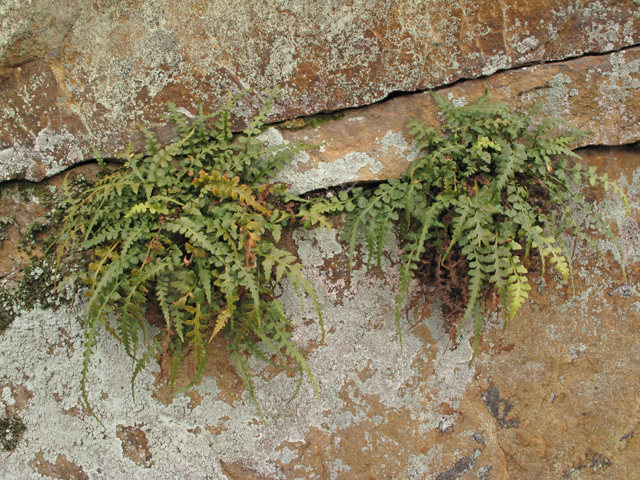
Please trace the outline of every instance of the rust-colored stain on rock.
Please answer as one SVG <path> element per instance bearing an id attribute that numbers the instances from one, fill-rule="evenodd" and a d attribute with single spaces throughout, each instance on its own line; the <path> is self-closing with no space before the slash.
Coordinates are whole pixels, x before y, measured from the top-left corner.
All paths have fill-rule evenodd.
<path id="1" fill-rule="evenodd" d="M 147 437 L 143 429 L 144 425 L 128 426 L 118 425 L 116 435 L 122 441 L 122 447 L 123 455 L 137 464 L 146 468 L 150 468 L 153 464 L 153 456 L 149 448 Z"/>
<path id="2" fill-rule="evenodd" d="M 43 452 L 39 452 L 34 460 L 30 462 L 30 466 L 41 475 L 51 478 L 66 480 L 89 480 L 89 477 L 82 468 L 67 459 L 66 455 L 62 454 L 57 456 L 54 463 L 47 461 L 44 456 Z"/>
<path id="3" fill-rule="evenodd" d="M 57 2 L 38 2 L 6 10 L 5 35 L 0 52 L 1 81 L 0 140 L 0 179 L 21 178 L 36 180 L 94 156 L 89 145 L 94 145 L 106 156 L 112 156 L 132 138 L 141 149 L 145 141 L 136 131 L 136 122 L 151 126 L 164 143 L 172 139 L 172 130 L 164 128 L 165 102 L 169 100 L 194 113 L 200 100 L 208 112 L 220 107 L 228 91 L 238 92 L 248 87 L 258 89 L 237 109 L 236 128 L 260 107 L 266 92 L 281 84 L 282 91 L 269 121 L 374 104 L 394 92 L 410 92 L 434 88 L 516 67 L 620 50 L 639 43 L 640 18 L 633 0 L 570 1 L 562 0 L 496 2 L 488 0 L 458 3 L 441 0 L 407 2 L 358 0 L 345 3 L 313 3 L 254 1 L 233 2 L 190 0 L 183 2 L 96 2 L 80 0 L 71 8 L 60 8 Z"/>

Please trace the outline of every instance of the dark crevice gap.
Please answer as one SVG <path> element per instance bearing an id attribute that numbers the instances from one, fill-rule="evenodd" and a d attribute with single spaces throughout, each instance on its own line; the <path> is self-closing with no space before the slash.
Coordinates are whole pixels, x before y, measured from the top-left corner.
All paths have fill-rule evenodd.
<path id="1" fill-rule="evenodd" d="M 632 49 L 640 46 L 640 44 L 635 44 L 624 47 L 620 47 L 606 52 L 591 52 L 580 55 L 566 57 L 563 59 L 547 61 L 543 60 L 534 62 L 530 62 L 512 67 L 512 68 L 501 69 L 489 75 L 480 75 L 476 77 L 463 77 L 451 83 L 444 85 L 442 85 L 429 89 L 420 90 L 419 92 L 438 91 L 455 85 L 462 82 L 481 79 L 485 79 L 497 74 L 510 71 L 516 71 L 535 66 L 550 65 L 559 64 L 583 58 L 600 57 Z"/>
<path id="2" fill-rule="evenodd" d="M 456 85 L 468 81 L 485 79 L 500 73 L 510 71 L 515 71 L 534 66 L 541 65 L 552 65 L 571 61 L 582 58 L 606 56 L 615 53 L 627 51 L 640 46 L 640 44 L 634 44 L 632 45 L 624 46 L 604 52 L 590 52 L 580 55 L 572 56 L 557 60 L 532 62 L 504 69 L 499 70 L 489 75 L 481 75 L 470 77 L 462 77 L 452 82 L 431 88 L 411 90 L 394 90 L 389 92 L 382 98 L 376 101 L 366 104 L 334 110 L 323 110 L 311 115 L 305 115 L 278 120 L 277 122 L 269 123 L 265 123 L 265 126 L 273 126 L 291 120 L 302 119 L 302 120 L 321 115 L 332 115 L 339 114 L 377 104 L 385 102 L 394 98 L 433 91 L 439 91 Z M 60 174 L 67 172 L 71 169 L 80 166 L 97 162 L 96 158 L 90 158 L 68 166 Z M 0 186 L 7 185 L 14 181 L 19 182 L 39 183 L 51 177 L 46 177 L 39 181 L 32 181 L 24 179 L 13 179 L 4 181 L 0 181 Z M 626 146 L 637 145 L 639 142 L 633 142 L 628 144 L 610 145 L 594 144 L 579 148 L 598 147 Z M 114 158 L 105 156 L 104 161 L 107 163 L 123 163 Z"/>
<path id="3" fill-rule="evenodd" d="M 511 71 L 516 71 L 534 66 L 545 65 L 553 65 L 571 61 L 582 58 L 597 57 L 606 56 L 611 54 L 633 49 L 633 48 L 640 47 L 640 43 L 626 46 L 622 46 L 605 52 L 590 52 L 580 55 L 566 57 L 562 59 L 547 61 L 544 60 L 522 64 L 508 68 L 498 70 L 489 75 L 481 75 L 469 77 L 462 77 L 450 83 L 440 85 L 430 88 L 411 90 L 394 90 L 389 92 L 385 97 L 371 103 L 358 106 L 335 110 L 329 110 L 318 113 L 339 113 L 357 109 L 371 105 L 379 104 L 394 98 L 433 91 L 437 92 L 443 89 L 451 87 L 464 82 L 485 79 L 500 73 Z M 294 118 L 306 118 L 305 116 Z"/>
<path id="4" fill-rule="evenodd" d="M 579 147 L 578 147 L 572 151 L 576 152 L 580 150 L 584 150 L 594 148 L 621 148 L 634 149 L 640 150 L 640 140 L 634 142 L 615 144 L 609 145 L 611 144 L 591 144 Z"/>
<path id="5" fill-rule="evenodd" d="M 640 43 L 631 45 L 618 47 L 618 48 L 604 52 L 590 52 L 580 55 L 566 57 L 562 59 L 547 61 L 543 60 L 539 61 L 526 63 L 509 68 L 498 70 L 489 75 L 481 75 L 469 77 L 462 77 L 450 83 L 440 85 L 430 88 L 411 90 L 393 90 L 389 92 L 382 98 L 373 102 L 356 106 L 332 110 L 321 110 L 313 114 L 306 115 L 302 115 L 280 120 L 270 123 L 265 123 L 265 126 L 274 126 L 292 120 L 303 120 L 322 115 L 330 115 L 341 114 L 369 106 L 383 103 L 394 98 L 413 95 L 432 91 L 437 92 L 464 82 L 489 78 L 494 75 L 509 71 L 516 71 L 534 66 L 558 64 L 571 61 L 582 58 L 599 57 L 621 52 L 635 48 L 640 47 Z"/>
<path id="6" fill-rule="evenodd" d="M 89 158 L 78 162 L 64 166 L 62 167 L 65 169 L 53 175 L 51 175 L 38 180 L 31 180 L 24 178 L 14 178 L 0 181 L 0 188 L 10 187 L 16 184 L 31 184 L 36 185 L 41 184 L 60 175 L 63 176 L 67 174 L 71 170 L 85 165 L 98 164 L 97 158 Z M 114 157 L 104 157 L 103 159 L 105 164 L 112 169 L 124 164 L 124 162 Z"/>

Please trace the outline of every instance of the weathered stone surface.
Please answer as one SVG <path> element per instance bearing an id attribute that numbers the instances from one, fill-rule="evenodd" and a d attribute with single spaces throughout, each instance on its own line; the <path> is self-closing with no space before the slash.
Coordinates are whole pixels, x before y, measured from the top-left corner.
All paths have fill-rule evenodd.
<path id="1" fill-rule="evenodd" d="M 103 335 L 98 345 L 89 376 L 89 397 L 107 430 L 103 430 L 81 406 L 79 385 L 83 330 L 75 311 L 25 310 L 0 339 L 0 387 L 4 404 L 23 419 L 28 428 L 14 453 L 0 453 L 0 478 L 45 478 L 148 479 L 368 479 L 372 478 L 415 479 L 635 479 L 640 469 L 640 363 L 640 152 L 637 147 L 587 148 L 579 150 L 586 163 L 597 165 L 628 190 L 633 215 L 624 219 L 624 207 L 616 197 L 596 190 L 584 192 L 620 233 L 630 281 L 623 288 L 614 246 L 603 241 L 600 263 L 594 264 L 594 253 L 581 246 L 576 249 L 576 295 L 553 275 L 534 279 L 530 300 L 502 334 L 502 318 L 490 314 L 477 358 L 471 367 L 470 331 L 455 345 L 440 314 L 439 301 L 415 283 L 402 322 L 404 346 L 399 345 L 393 313 L 400 250 L 391 242 L 380 274 L 357 269 L 350 274 L 345 246 L 324 230 L 294 233 L 283 240 L 283 247 L 298 253 L 321 298 L 327 332 L 325 344 L 319 344 L 320 332 L 312 308 L 301 312 L 298 298 L 285 284 L 282 298 L 323 393 L 321 404 L 307 381 L 296 399 L 286 403 L 298 380 L 257 361 L 253 370 L 259 377 L 255 391 L 267 420 L 263 426 L 248 395 L 229 364 L 221 338 L 213 342 L 208 374 L 199 386 L 172 398 L 165 380 L 157 372 L 141 372 L 136 384 L 136 403 L 130 396 L 131 364 L 120 346 Z M 179 374 L 178 387 L 185 384 L 188 367 Z"/>
<path id="2" fill-rule="evenodd" d="M 158 369 L 139 374 L 134 402 L 130 395 L 131 364 L 118 345 L 103 335 L 90 369 L 89 398 L 107 428 L 103 431 L 82 405 L 79 387 L 84 338 L 79 309 L 25 309 L 0 337 L 0 413 L 17 414 L 28 427 L 15 452 L 0 452 L 0 478 L 184 479 L 403 478 L 438 480 L 637 478 L 640 471 L 640 351 L 640 152 L 637 147 L 586 147 L 577 151 L 628 189 L 633 215 L 625 219 L 619 199 L 593 190 L 586 197 L 615 224 L 626 257 L 629 281 L 621 286 L 615 246 L 603 241 L 600 264 L 595 265 L 593 251 L 576 248 L 576 296 L 553 276 L 533 279 L 540 286 L 503 335 L 501 319 L 491 314 L 476 361 L 468 368 L 472 352 L 468 330 L 456 346 L 441 315 L 439 300 L 414 283 L 402 325 L 404 345 L 400 347 L 393 317 L 399 248 L 391 244 L 381 272 L 350 271 L 337 231 L 317 230 L 284 234 L 283 246 L 298 254 L 321 297 L 327 331 L 326 344 L 319 344 L 319 329 L 311 307 L 301 313 L 298 299 L 285 284 L 279 292 L 321 388 L 321 404 L 307 381 L 296 399 L 287 403 L 297 379 L 256 362 L 257 394 L 268 423 L 264 426 L 229 361 L 221 338 L 212 343 L 208 374 L 199 386 L 173 398 Z M 414 116 L 438 125 L 435 104 L 428 93 L 407 94 L 366 106 L 391 94 L 438 87 L 441 94 L 460 105 L 477 99 L 487 84 L 492 97 L 522 111 L 539 102 L 544 116 L 560 117 L 595 133 L 581 145 L 632 144 L 640 139 L 640 35 L 640 9 L 637 0 L 444 1 L 267 2 L 132 0 L 0 0 L 0 181 L 11 178 L 42 179 L 93 156 L 89 142 L 109 158 L 131 138 L 141 147 L 135 121 L 152 127 L 164 142 L 173 136 L 159 117 L 169 99 L 193 114 L 200 98 L 208 111 L 219 106 L 227 89 L 261 88 L 236 110 L 238 125 L 261 104 L 266 92 L 279 82 L 284 91 L 271 120 L 352 107 L 342 118 L 303 130 L 268 130 L 263 137 L 269 142 L 303 140 L 323 145 L 298 157 L 281 178 L 301 192 L 333 185 L 400 176 L 417 153 L 403 127 Z M 0 286 L 20 283 L 30 255 L 41 253 L 31 239 L 48 233 L 32 227 L 53 222 L 49 194 L 61 183 L 58 175 L 39 186 L 4 185 L 0 203 Z M 60 304 L 48 287 L 15 304 L 32 305 L 39 293 L 45 306 Z M 31 274 L 34 280 L 55 272 L 44 269 Z M 193 372 L 179 372 L 178 387 Z M 487 78 L 455 83 L 457 79 L 491 75 Z M 95 164 L 79 168 L 90 175 Z"/>
<path id="3" fill-rule="evenodd" d="M 176 2 L 166 0 L 34 1 L 5 0 L 0 7 L 3 28 L 0 37 L 0 179 L 16 178 L 39 179 L 93 156 L 88 143 L 96 145 L 104 155 L 111 156 L 136 135 L 135 122 L 160 127 L 167 99 L 192 111 L 200 98 L 209 112 L 221 104 L 228 89 L 235 92 L 248 87 L 269 91 L 277 84 L 283 85 L 282 96 L 271 119 L 275 120 L 364 105 L 383 99 L 391 92 L 422 90 L 523 65 L 616 50 L 640 43 L 640 7 L 632 0 L 461 1 L 429 0 L 410 2 L 357 0 L 352 2 L 281 2 L 259 1 L 233 2 L 192 0 Z M 259 106 L 264 95 L 257 92 L 238 109 L 238 123 Z M 172 137 L 169 129 L 158 127 L 158 135 L 165 141 Z"/>
<path id="4" fill-rule="evenodd" d="M 0 69 L 15 67 L 37 59 L 44 58 L 47 54 L 63 47 L 67 35 L 84 10 L 91 5 L 88 0 L 77 0 L 71 2 L 67 0 L 32 0 L 25 2 L 18 0 L 4 0 L 0 6 L 0 14 L 2 30 L 0 34 Z"/>
<path id="5" fill-rule="evenodd" d="M 486 85 L 493 101 L 504 101 L 517 111 L 526 112 L 536 104 L 540 106 L 539 118 L 560 118 L 571 122 L 580 129 L 594 133 L 581 139 L 581 145 L 617 145 L 637 142 L 640 138 L 640 48 L 635 47 L 624 51 L 607 55 L 585 57 L 563 62 L 528 67 L 501 72 L 484 79 L 461 82 L 439 89 L 438 93 L 458 105 L 470 103 L 482 96 Z M 435 127 L 440 125 L 438 108 L 429 92 L 401 96 L 370 106 L 346 111 L 344 118 L 312 128 L 279 132 L 274 129 L 263 135 L 271 142 L 304 140 L 322 146 L 297 156 L 291 166 L 281 174 L 280 179 L 302 192 L 352 181 L 371 181 L 400 176 L 417 154 L 415 143 L 406 131 L 405 127 L 410 118 L 417 118 Z"/>

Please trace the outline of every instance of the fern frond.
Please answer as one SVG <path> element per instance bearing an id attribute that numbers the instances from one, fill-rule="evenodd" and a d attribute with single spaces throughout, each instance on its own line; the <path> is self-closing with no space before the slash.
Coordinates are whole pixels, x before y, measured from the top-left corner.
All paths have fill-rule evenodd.
<path id="1" fill-rule="evenodd" d="M 473 260 L 469 262 L 469 300 L 461 321 L 457 327 L 458 331 L 458 335 L 460 335 L 466 322 L 478 307 L 477 305 L 482 297 L 482 292 L 485 286 L 486 274 L 485 276 L 483 265 L 480 261 L 480 255 L 475 252 L 470 254 L 467 256 L 473 258 Z"/>
<path id="2" fill-rule="evenodd" d="M 520 264 L 517 257 L 513 257 L 510 259 L 511 267 L 511 274 L 509 278 L 509 284 L 508 288 L 510 317 L 512 319 L 528 297 L 528 292 L 531 288 L 525 275 L 527 272 L 526 268 Z"/>
<path id="3" fill-rule="evenodd" d="M 206 263 L 201 259 L 196 259 L 196 266 L 199 279 L 205 293 L 207 301 L 210 306 L 214 304 L 213 298 L 212 287 L 212 278 L 211 271 L 207 267 Z"/>
<path id="4" fill-rule="evenodd" d="M 568 279 L 571 273 L 571 271 L 566 257 L 562 253 L 562 248 L 554 245 L 557 240 L 553 237 L 545 237 L 542 233 L 535 236 L 536 240 L 532 244 L 533 247 L 539 249 L 541 258 L 544 258 L 551 254 L 550 262 L 554 265 L 556 269 L 562 276 L 564 281 Z M 541 246 L 538 242 L 542 242 Z"/>
<path id="5" fill-rule="evenodd" d="M 402 344 L 402 340 L 400 319 L 402 306 L 405 298 L 408 293 L 410 284 L 414 276 L 414 272 L 417 267 L 417 263 L 420 255 L 424 252 L 424 245 L 431 232 L 431 230 L 436 219 L 441 212 L 447 202 L 445 201 L 440 201 L 435 203 L 426 211 L 419 234 L 416 241 L 412 244 L 405 247 L 405 251 L 410 252 L 402 257 L 404 263 L 400 268 L 400 279 L 398 295 L 396 302 L 396 307 L 395 316 L 400 343 Z M 452 200 L 452 197 L 447 199 L 442 198 L 441 200 Z"/>
<path id="6" fill-rule="evenodd" d="M 508 144 L 504 143 L 500 154 L 496 158 L 496 170 L 499 175 L 493 183 L 493 188 L 498 196 L 508 182 L 514 177 L 517 172 L 521 171 L 527 159 L 527 155 L 524 146 L 521 144 L 516 144 L 512 147 Z"/>
<path id="7" fill-rule="evenodd" d="M 301 292 L 305 292 L 311 299 L 318 316 L 322 334 L 321 343 L 324 343 L 325 334 L 324 323 L 319 299 L 313 285 L 302 273 L 300 264 L 294 263 L 295 257 L 288 252 L 276 248 L 272 246 L 268 253 L 263 254 L 264 259 L 262 263 L 266 281 L 270 281 L 273 266 L 276 266 L 276 282 L 279 282 L 285 275 L 300 298 L 302 311 L 304 311 L 304 299 Z"/>
<path id="8" fill-rule="evenodd" d="M 468 227 L 468 224 L 474 211 L 472 205 L 467 196 L 461 194 L 454 203 L 457 205 L 456 210 L 456 217 L 452 220 L 453 232 L 449 246 L 442 257 L 441 265 L 444 265 L 444 263 L 449 254 L 454 247 L 460 240 Z"/>
<path id="9" fill-rule="evenodd" d="M 274 323 L 273 325 L 274 331 L 272 335 L 273 340 L 278 343 L 278 349 L 284 349 L 286 355 L 294 360 L 305 372 L 314 386 L 319 402 L 321 401 L 319 388 L 311 370 L 303 355 L 302 355 L 295 342 L 291 340 L 291 333 L 285 329 L 286 324 L 282 323 Z"/>
<path id="10" fill-rule="evenodd" d="M 479 348 L 481 335 L 484 327 L 484 320 L 485 314 L 480 301 L 476 300 L 473 305 L 473 309 L 470 315 L 472 319 L 474 327 L 474 345 L 473 354 L 468 366 L 471 366 L 477 354 Z"/>
<path id="11" fill-rule="evenodd" d="M 381 204 L 379 200 L 374 200 L 370 202 L 355 215 L 350 218 L 345 226 L 343 236 L 349 243 L 349 252 L 350 266 L 354 262 L 352 262 L 355 251 L 356 244 L 358 243 L 360 228 L 362 225 L 366 225 L 368 216 L 374 216 L 375 211 Z"/>
<path id="12" fill-rule="evenodd" d="M 511 241 L 504 242 L 497 236 L 492 247 L 486 255 L 482 256 L 483 269 L 485 273 L 490 274 L 488 281 L 493 284 L 495 289 L 500 297 L 504 296 L 508 287 L 508 279 L 511 269 L 511 265 L 510 261 L 513 257 L 512 250 L 519 250 L 522 248 L 518 243 Z"/>
<path id="13" fill-rule="evenodd" d="M 230 361 L 234 366 L 236 371 L 243 381 L 249 392 L 250 397 L 255 405 L 259 415 L 265 425 L 266 423 L 264 417 L 254 393 L 254 384 L 246 356 L 236 349 L 230 353 Z"/>
<path id="14" fill-rule="evenodd" d="M 143 370 L 156 353 L 162 350 L 156 339 L 154 339 L 154 343 L 148 346 L 146 351 L 140 358 L 135 361 L 135 366 L 134 371 L 132 375 L 131 382 L 131 388 L 132 398 L 135 404 L 135 381 L 140 372 Z"/>
<path id="15" fill-rule="evenodd" d="M 203 331 L 206 327 L 206 323 L 208 319 L 208 315 L 203 314 L 201 305 L 197 304 L 193 309 L 192 313 L 193 317 L 184 323 L 192 328 L 185 334 L 190 339 L 189 343 L 193 347 L 195 354 L 197 364 L 200 365 L 201 362 L 206 359 L 206 347 L 205 336 Z M 196 383 L 198 379 L 193 379 L 192 384 Z"/>
<path id="16" fill-rule="evenodd" d="M 227 304 L 227 308 L 223 309 L 221 313 L 217 317 L 213 331 L 208 341 L 209 344 L 213 339 L 227 324 L 229 320 L 232 316 L 235 311 L 229 307 L 229 304 Z"/>
<path id="17" fill-rule="evenodd" d="M 193 180 L 193 185 L 199 187 L 203 190 L 209 191 L 215 195 L 223 198 L 228 197 L 234 200 L 238 200 L 252 207 L 259 212 L 269 216 L 273 213 L 269 209 L 258 203 L 255 199 L 252 189 L 248 185 L 239 184 L 240 180 L 238 176 L 231 178 L 221 175 L 214 170 L 208 173 L 201 169 L 198 177 Z"/>
<path id="18" fill-rule="evenodd" d="M 91 414 L 106 431 L 106 427 L 102 423 L 95 413 L 89 401 L 86 385 L 91 356 L 96 346 L 98 333 L 97 330 L 97 318 L 95 318 L 85 324 L 85 349 L 83 355 L 83 367 L 81 371 L 81 393 L 86 407 Z"/>
<path id="19" fill-rule="evenodd" d="M 169 281 L 168 276 L 162 276 L 156 284 L 156 296 L 157 300 L 166 322 L 168 332 L 171 328 L 171 316 L 169 304 L 168 299 Z"/>
<path id="20" fill-rule="evenodd" d="M 188 217 L 181 216 L 174 221 L 176 222 L 167 222 L 163 227 L 172 232 L 183 234 L 194 244 L 214 255 L 223 255 L 228 253 L 228 247 L 217 242 L 216 244 L 211 243 L 206 235 L 200 230 L 200 226 Z"/>

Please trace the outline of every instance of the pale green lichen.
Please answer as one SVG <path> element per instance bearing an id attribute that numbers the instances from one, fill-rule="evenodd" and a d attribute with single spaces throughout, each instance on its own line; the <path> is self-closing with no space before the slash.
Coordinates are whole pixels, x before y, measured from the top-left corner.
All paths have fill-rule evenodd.
<path id="1" fill-rule="evenodd" d="M 622 115 L 626 113 L 634 118 L 637 116 L 632 112 L 626 112 L 626 104 L 636 93 L 640 88 L 640 80 L 636 74 L 640 71 L 640 60 L 625 61 L 625 52 L 610 55 L 611 71 L 603 72 L 603 76 L 608 77 L 600 85 L 599 89 L 600 95 L 598 99 L 598 104 L 601 110 L 603 116 L 611 116 L 615 114 Z"/>
<path id="2" fill-rule="evenodd" d="M 569 86 L 571 83 L 571 79 L 569 76 L 562 73 L 557 73 L 549 83 L 549 88 L 544 91 L 545 97 L 545 101 L 541 109 L 542 115 L 546 118 L 563 118 L 567 112 L 569 106 L 568 102 L 569 94 Z"/>
<path id="3" fill-rule="evenodd" d="M 410 163 L 418 157 L 419 151 L 417 148 L 417 143 L 413 138 L 410 146 L 407 142 L 402 132 L 393 133 L 390 129 L 381 139 L 376 141 L 376 144 L 380 146 L 383 152 L 387 153 L 395 153 L 396 158 L 403 158 Z M 393 147 L 396 151 L 389 152 L 389 147 Z"/>
<path id="4" fill-rule="evenodd" d="M 27 1 L 15 0 L 3 0 L 0 4 L 0 67 L 10 67 L 28 62 L 62 46 L 63 40 L 77 19 L 83 8 L 87 6 L 89 0 L 78 0 L 70 4 L 62 0 L 31 0 Z"/>
<path id="5" fill-rule="evenodd" d="M 39 451 L 53 464 L 60 453 L 87 472 L 99 469 L 105 477 L 150 479 L 188 477 L 194 468 L 223 479 L 220 461 L 243 463 L 259 475 L 278 476 L 277 461 L 286 464 L 294 459 L 296 451 L 282 446 L 304 441 L 313 427 L 327 432 L 336 443 L 349 427 L 373 424 L 383 426 L 388 420 L 383 416 L 370 416 L 367 398 L 378 398 L 382 408 L 405 411 L 417 428 L 416 436 L 436 427 L 442 419 L 436 412 L 425 408 L 421 392 L 429 385 L 440 392 L 440 400 L 456 405 L 473 373 L 466 366 L 471 354 L 470 346 L 451 351 L 445 348 L 448 339 L 436 304 L 433 316 L 424 319 L 442 351 L 433 375 L 425 379 L 419 377 L 413 363 L 429 361 L 429 346 L 409 331 L 403 333 L 404 346 L 400 347 L 392 312 L 397 270 L 385 257 L 381 279 L 363 269 L 354 271 L 351 282 L 358 295 L 337 301 L 320 293 L 327 337 L 323 345 L 316 345 L 320 334 L 317 322 L 307 322 L 318 314 L 308 304 L 302 313 L 299 297 L 286 282 L 277 289 L 289 317 L 296 326 L 296 340 L 301 345 L 315 345 L 307 357 L 321 389 L 322 401 L 319 405 L 314 391 L 303 386 L 297 398 L 287 404 L 288 392 L 295 389 L 296 379 L 282 373 L 266 381 L 260 374 L 268 373 L 263 362 L 252 360 L 253 370 L 257 377 L 255 391 L 267 421 L 266 426 L 261 423 L 246 391 L 242 400 L 229 404 L 220 399 L 221 387 L 209 376 L 195 389 L 203 398 L 199 406 L 193 407 L 189 396 L 178 394 L 169 405 L 163 405 L 153 396 L 156 367 L 140 373 L 136 381 L 136 403 L 131 397 L 127 386 L 131 373 L 131 363 L 115 341 L 103 335 L 90 370 L 89 398 L 107 429 L 103 431 L 88 415 L 71 416 L 64 413 L 77 405 L 80 397 L 79 377 L 82 361 L 83 327 L 77 320 L 82 307 L 81 302 L 70 312 L 63 308 L 58 311 L 35 309 L 22 312 L 0 340 L 0 381 L 24 386 L 33 395 L 21 415 L 28 428 L 14 453 L 3 461 L 2 474 L 19 478 L 31 478 L 30 463 Z M 116 434 L 118 425 L 134 425 L 143 423 L 154 461 L 148 469 L 122 458 L 122 446 Z M 345 255 L 335 238 L 318 229 L 299 239 L 299 251 L 305 251 L 305 242 L 314 241 L 317 249 L 330 255 Z M 349 468 L 339 457 L 325 464 L 332 476 Z M 308 273 L 316 283 L 326 274 L 309 268 Z M 204 429 L 206 425 L 217 426 L 219 433 L 213 434 Z M 390 239 L 390 256 L 396 258 L 394 240 Z M 199 434 L 190 433 L 197 425 L 203 429 Z M 399 465 L 400 470 L 414 468 L 409 465 Z"/>
<path id="6" fill-rule="evenodd" d="M 508 68 L 512 65 L 511 59 L 505 54 L 501 50 L 498 54 L 490 56 L 485 60 L 486 66 L 482 70 L 482 75 L 488 76 L 500 70 L 504 70 Z"/>
<path id="7" fill-rule="evenodd" d="M 345 156 L 330 163 L 319 162 L 316 167 L 303 172 L 298 171 L 298 164 L 309 162 L 310 156 L 304 152 L 293 156 L 291 163 L 276 176 L 276 180 L 288 184 L 293 193 L 300 194 L 331 186 L 343 184 L 358 178 L 358 174 L 361 169 L 368 168 L 371 173 L 375 175 L 381 171 L 383 167 L 382 163 L 370 157 L 366 152 L 349 152 Z M 280 132 L 274 128 L 269 128 L 258 137 L 268 146 L 281 144 L 285 142 Z"/>
<path id="8" fill-rule="evenodd" d="M 83 161 L 86 156 L 79 146 L 81 140 L 64 129 L 57 133 L 45 127 L 30 139 L 33 143 L 33 148 L 27 148 L 19 145 L 0 151 L 0 179 L 5 179 L 23 176 L 27 180 L 38 180 L 43 177 L 50 177 L 65 170 L 70 165 L 74 165 Z"/>
<path id="9" fill-rule="evenodd" d="M 0 331 L 4 330 L 24 311 L 28 311 L 37 308 L 54 308 L 71 303 L 73 298 L 73 285 L 64 286 L 61 292 L 56 291 L 57 284 L 62 278 L 62 271 L 66 272 L 70 267 L 64 265 L 61 271 L 56 270 L 56 261 L 53 255 L 40 258 L 33 258 L 28 266 L 24 268 L 21 279 L 17 282 L 7 282 L 6 279 L 0 283 Z"/>
<path id="10" fill-rule="evenodd" d="M 314 229 L 310 231 L 298 231 L 294 232 L 293 237 L 298 245 L 298 254 L 303 264 L 307 267 L 318 267 L 323 265 L 325 260 L 333 258 L 335 254 L 341 253 L 343 249 L 341 245 L 336 239 L 337 230 L 331 229 L 328 233 L 326 229 Z"/>
<path id="11" fill-rule="evenodd" d="M 640 263 L 640 245 L 638 245 L 638 239 L 640 239 L 640 225 L 636 219 L 632 217 L 626 216 L 625 208 L 620 199 L 612 195 L 608 195 L 598 207 L 609 220 L 616 226 L 619 233 L 619 242 L 623 249 L 626 265 L 631 266 Z M 619 183 L 622 188 L 626 189 L 631 206 L 631 210 L 634 212 L 640 211 L 640 167 L 632 173 L 631 182 L 624 175 L 620 178 Z M 611 241 L 602 238 L 599 242 L 602 254 L 609 251 L 615 260 L 620 262 L 620 253 L 618 247 Z"/>

